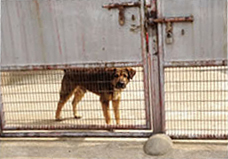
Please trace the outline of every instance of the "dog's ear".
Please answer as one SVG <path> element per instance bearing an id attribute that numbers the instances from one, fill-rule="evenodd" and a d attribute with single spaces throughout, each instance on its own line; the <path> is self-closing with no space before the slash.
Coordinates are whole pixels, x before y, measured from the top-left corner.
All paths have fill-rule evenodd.
<path id="1" fill-rule="evenodd" d="M 130 79 L 132 79 L 136 73 L 136 71 L 134 69 L 130 68 L 126 68 L 127 71 Z"/>
<path id="2" fill-rule="evenodd" d="M 117 69 L 115 68 L 109 68 L 105 70 L 107 71 L 106 72 L 110 75 L 110 78 L 114 78 L 114 74 L 115 75 Z"/>

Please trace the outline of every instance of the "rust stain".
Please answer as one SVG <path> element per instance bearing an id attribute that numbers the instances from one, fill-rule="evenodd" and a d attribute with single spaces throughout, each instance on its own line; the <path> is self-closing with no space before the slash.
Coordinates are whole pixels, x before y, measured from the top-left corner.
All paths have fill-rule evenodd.
<path id="1" fill-rule="evenodd" d="M 226 66 L 228 62 L 227 60 L 206 60 L 208 61 L 204 60 L 206 61 L 176 61 L 166 62 L 164 63 L 164 67 L 190 67 L 205 66 Z"/>
<path id="2" fill-rule="evenodd" d="M 125 21 L 124 11 L 126 7 L 140 7 L 141 3 L 139 2 L 123 2 L 121 3 L 109 3 L 108 5 L 104 5 L 101 7 L 108 9 L 108 10 L 113 9 L 118 9 L 119 11 L 119 23 L 122 27 L 124 25 Z"/>
<path id="3" fill-rule="evenodd" d="M 152 18 L 149 19 L 149 24 L 151 24 L 151 25 L 155 23 L 161 23 L 176 22 L 194 22 L 194 18 L 191 14 L 191 16 L 185 17 L 166 17 L 154 19 Z"/>
<path id="4" fill-rule="evenodd" d="M 139 2 L 123 2 L 121 3 L 109 3 L 108 5 L 104 5 L 101 7 L 109 9 L 123 7 L 140 7 L 141 3 Z"/>
<path id="5" fill-rule="evenodd" d="M 81 35 L 82 45 L 82 50 L 84 54 L 85 52 L 85 43 L 84 34 Z"/>
<path id="6" fill-rule="evenodd" d="M 59 52 L 62 56 L 62 52 L 61 39 L 60 34 L 57 21 L 56 17 L 54 15 L 54 23 L 56 24 L 54 24 L 56 28 L 55 29 L 57 35 L 57 39 Z M 53 12 L 52 6 L 52 2 L 49 0 L 49 8 L 50 12 Z"/>
<path id="7" fill-rule="evenodd" d="M 36 12 L 39 28 L 40 40 L 42 47 L 41 46 L 43 58 L 46 63 L 45 49 L 44 40 L 43 42 L 44 38 L 43 33 L 43 28 L 42 21 L 40 15 L 40 6 L 38 1 L 36 0 L 34 0 L 34 1 L 36 8 Z"/>
<path id="8" fill-rule="evenodd" d="M 86 52 L 86 41 L 84 33 L 81 34 L 82 50 L 83 58 L 86 59 L 88 59 L 89 58 L 87 53 Z M 77 45 L 76 44 L 76 46 L 77 46 Z"/>
<path id="9" fill-rule="evenodd" d="M 19 2 L 16 2 L 17 14 L 18 18 L 22 17 L 20 15 L 19 7 L 19 3 L 18 5 Z"/>
<path id="10" fill-rule="evenodd" d="M 24 43 L 23 47 L 24 51 L 25 51 L 26 57 L 23 57 L 27 60 L 25 61 L 29 61 L 28 45 L 28 42 L 26 34 L 25 18 L 21 3 L 22 2 L 16 2 L 17 10 L 18 18 L 19 18 L 21 22 L 21 26 L 22 26 L 20 29 L 20 31 L 22 35 L 24 38 L 21 38 L 21 41 L 24 40 L 23 45 Z"/>
<path id="11" fill-rule="evenodd" d="M 125 23 L 125 19 L 124 10 L 125 12 L 124 7 L 121 6 L 117 9 L 119 9 L 119 23 L 122 27 Z"/>
<path id="12" fill-rule="evenodd" d="M 56 27 L 57 37 L 58 41 L 58 45 L 60 54 L 62 54 L 62 49 L 60 36 L 59 31 L 57 25 Z"/>

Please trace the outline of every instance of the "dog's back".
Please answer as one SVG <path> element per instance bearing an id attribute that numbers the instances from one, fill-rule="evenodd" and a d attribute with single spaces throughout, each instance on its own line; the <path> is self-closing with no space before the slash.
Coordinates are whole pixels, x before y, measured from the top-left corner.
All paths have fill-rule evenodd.
<path id="1" fill-rule="evenodd" d="M 113 69 L 109 68 L 79 68 L 77 69 L 72 69 L 64 70 L 64 75 L 62 83 L 62 86 L 71 84 L 74 87 L 80 86 L 94 93 L 98 94 L 107 93 L 111 93 L 113 90 L 114 89 L 112 84 L 111 83 L 112 78 L 113 74 Z"/>

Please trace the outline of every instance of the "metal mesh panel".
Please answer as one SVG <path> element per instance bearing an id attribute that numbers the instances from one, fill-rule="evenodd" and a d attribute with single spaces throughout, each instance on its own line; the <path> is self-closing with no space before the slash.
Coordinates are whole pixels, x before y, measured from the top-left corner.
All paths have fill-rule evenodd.
<path id="1" fill-rule="evenodd" d="M 116 125 L 116 124 L 111 102 L 110 101 L 111 125 L 106 124 L 103 114 L 101 104 L 97 95 L 88 91 L 79 103 L 77 107 L 78 109 L 78 114 L 83 117 L 80 119 L 73 118 L 72 105 L 73 95 L 68 101 L 63 108 L 62 113 L 62 117 L 64 120 L 60 122 L 55 121 L 55 114 L 59 97 L 59 91 L 61 87 L 61 81 L 63 77 L 63 71 L 56 70 L 46 71 L 28 71 L 6 72 L 1 72 L 1 89 L 3 105 L 4 119 L 4 130 L 22 129 L 20 130 L 30 129 L 106 129 L 112 128 L 123 129 L 146 128 L 146 109 L 144 91 L 143 69 L 140 67 L 136 67 L 136 74 L 132 80 L 122 92 L 120 104 L 120 125 Z"/>
<path id="2" fill-rule="evenodd" d="M 166 133 L 171 136 L 182 137 L 180 136 L 199 137 L 206 137 L 227 136 L 228 132 L 228 77 L 227 66 L 218 66 L 212 67 L 190 67 L 168 68 L 165 69 L 165 102 L 166 124 Z"/>

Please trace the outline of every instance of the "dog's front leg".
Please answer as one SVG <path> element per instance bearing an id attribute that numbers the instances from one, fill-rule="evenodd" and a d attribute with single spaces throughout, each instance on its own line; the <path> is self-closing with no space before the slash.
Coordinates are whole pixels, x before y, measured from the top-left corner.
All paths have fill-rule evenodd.
<path id="1" fill-rule="evenodd" d="M 120 123 L 120 115 L 119 108 L 120 98 L 114 100 L 112 100 L 112 104 L 114 112 L 116 123 L 118 126 Z"/>
<path id="2" fill-rule="evenodd" d="M 109 124 L 110 124 L 111 121 L 110 114 L 109 104 L 109 100 L 104 100 L 106 101 L 101 101 L 103 112 L 103 114 L 105 118 L 106 123 Z"/>

